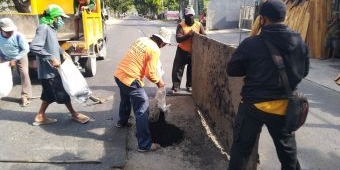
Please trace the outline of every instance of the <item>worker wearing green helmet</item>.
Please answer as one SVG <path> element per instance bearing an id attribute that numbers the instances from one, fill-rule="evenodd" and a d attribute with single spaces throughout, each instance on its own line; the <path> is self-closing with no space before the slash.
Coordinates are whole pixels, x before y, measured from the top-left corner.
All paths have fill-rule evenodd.
<path id="1" fill-rule="evenodd" d="M 38 61 L 38 77 L 41 81 L 42 87 L 42 92 L 41 97 L 42 103 L 40 108 L 36 115 L 34 120 L 33 125 L 41 125 L 54 123 L 58 120 L 53 118 L 48 118 L 45 114 L 47 108 L 51 103 L 55 102 L 59 104 L 65 104 L 71 115 L 72 119 L 79 123 L 87 123 L 90 118 L 82 114 L 75 111 L 72 106 L 70 97 L 65 90 L 62 84 L 62 81 L 57 69 L 60 65 L 61 61 L 61 56 L 69 56 L 59 45 L 57 37 L 57 30 L 63 26 L 63 18 L 68 18 L 63 9 L 57 5 L 51 3 L 44 12 L 43 16 L 40 19 L 40 24 L 36 30 L 36 34 L 33 40 L 30 45 L 30 50 L 36 57 Z"/>

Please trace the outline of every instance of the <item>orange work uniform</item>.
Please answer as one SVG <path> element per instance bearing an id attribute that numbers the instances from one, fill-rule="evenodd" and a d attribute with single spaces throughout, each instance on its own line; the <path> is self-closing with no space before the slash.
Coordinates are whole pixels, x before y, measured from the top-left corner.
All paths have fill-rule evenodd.
<path id="1" fill-rule="evenodd" d="M 183 34 L 187 34 L 192 30 L 197 33 L 199 33 L 201 25 L 201 23 L 197 21 L 196 20 L 192 26 L 190 26 L 186 25 L 184 20 L 180 24 L 182 28 L 183 32 Z M 192 39 L 190 38 L 178 44 L 179 47 L 183 50 L 187 52 L 192 53 Z"/>
<path id="2" fill-rule="evenodd" d="M 115 72 L 114 75 L 117 78 L 124 84 L 129 87 L 133 81 L 136 80 L 140 83 L 143 88 L 144 85 L 143 80 L 144 76 L 148 78 L 151 82 L 156 83 L 160 82 L 160 78 L 157 74 L 157 67 L 159 62 L 160 54 L 160 49 L 154 41 L 147 37 L 143 37 L 137 39 L 131 46 Z"/>

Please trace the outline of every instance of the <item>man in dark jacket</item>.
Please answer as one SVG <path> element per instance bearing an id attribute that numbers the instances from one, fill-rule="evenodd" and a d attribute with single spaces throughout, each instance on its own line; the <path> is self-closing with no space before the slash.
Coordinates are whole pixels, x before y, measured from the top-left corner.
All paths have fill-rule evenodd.
<path id="1" fill-rule="evenodd" d="M 284 129 L 286 109 L 288 104 L 287 95 L 283 85 L 280 80 L 279 73 L 270 53 L 263 40 L 265 40 L 274 45 L 279 51 L 283 58 L 287 74 L 291 88 L 295 89 L 300 81 L 308 74 L 309 66 L 308 48 L 302 40 L 300 34 L 293 31 L 283 24 L 286 13 L 286 5 L 280 0 L 268 0 L 262 4 L 259 12 L 260 16 L 261 33 L 259 35 L 247 38 L 241 43 L 232 56 L 227 67 L 227 72 L 229 76 L 244 76 L 244 85 L 241 92 L 242 100 L 240 104 L 234 125 L 234 138 L 231 150 L 231 159 L 229 165 L 229 170 L 245 170 L 252 150 L 256 142 L 257 136 L 261 133 L 261 129 L 264 123 L 266 125 L 275 145 L 278 157 L 281 163 L 281 170 L 301 170 L 297 157 L 297 150 L 294 132 L 289 132 Z"/>

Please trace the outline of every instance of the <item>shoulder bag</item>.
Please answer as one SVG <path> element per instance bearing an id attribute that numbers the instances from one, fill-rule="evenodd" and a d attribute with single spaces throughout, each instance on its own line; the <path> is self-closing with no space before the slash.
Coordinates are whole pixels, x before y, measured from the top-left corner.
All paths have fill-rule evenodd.
<path id="1" fill-rule="evenodd" d="M 290 132 L 296 131 L 298 129 L 305 123 L 308 114 L 309 108 L 308 100 L 307 99 L 304 94 L 295 90 L 293 91 L 290 87 L 284 64 L 283 59 L 278 50 L 276 47 L 266 40 L 265 39 L 265 43 L 271 54 L 273 60 L 279 71 L 280 76 L 281 80 L 282 81 L 286 92 L 288 96 L 288 104 L 285 117 L 286 119 L 285 125 L 285 129 Z"/>

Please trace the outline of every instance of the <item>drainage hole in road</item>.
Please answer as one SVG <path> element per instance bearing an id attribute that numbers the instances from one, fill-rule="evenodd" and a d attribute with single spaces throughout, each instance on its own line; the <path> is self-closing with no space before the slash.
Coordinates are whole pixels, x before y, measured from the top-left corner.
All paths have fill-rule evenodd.
<path id="1" fill-rule="evenodd" d="M 154 143 L 158 143 L 163 147 L 171 146 L 171 145 L 180 143 L 182 140 L 184 135 L 184 131 L 180 129 L 174 125 L 166 122 L 164 112 L 160 112 L 159 118 L 158 121 L 154 122 L 150 122 L 149 125 L 150 130 L 151 134 L 152 140 Z"/>

